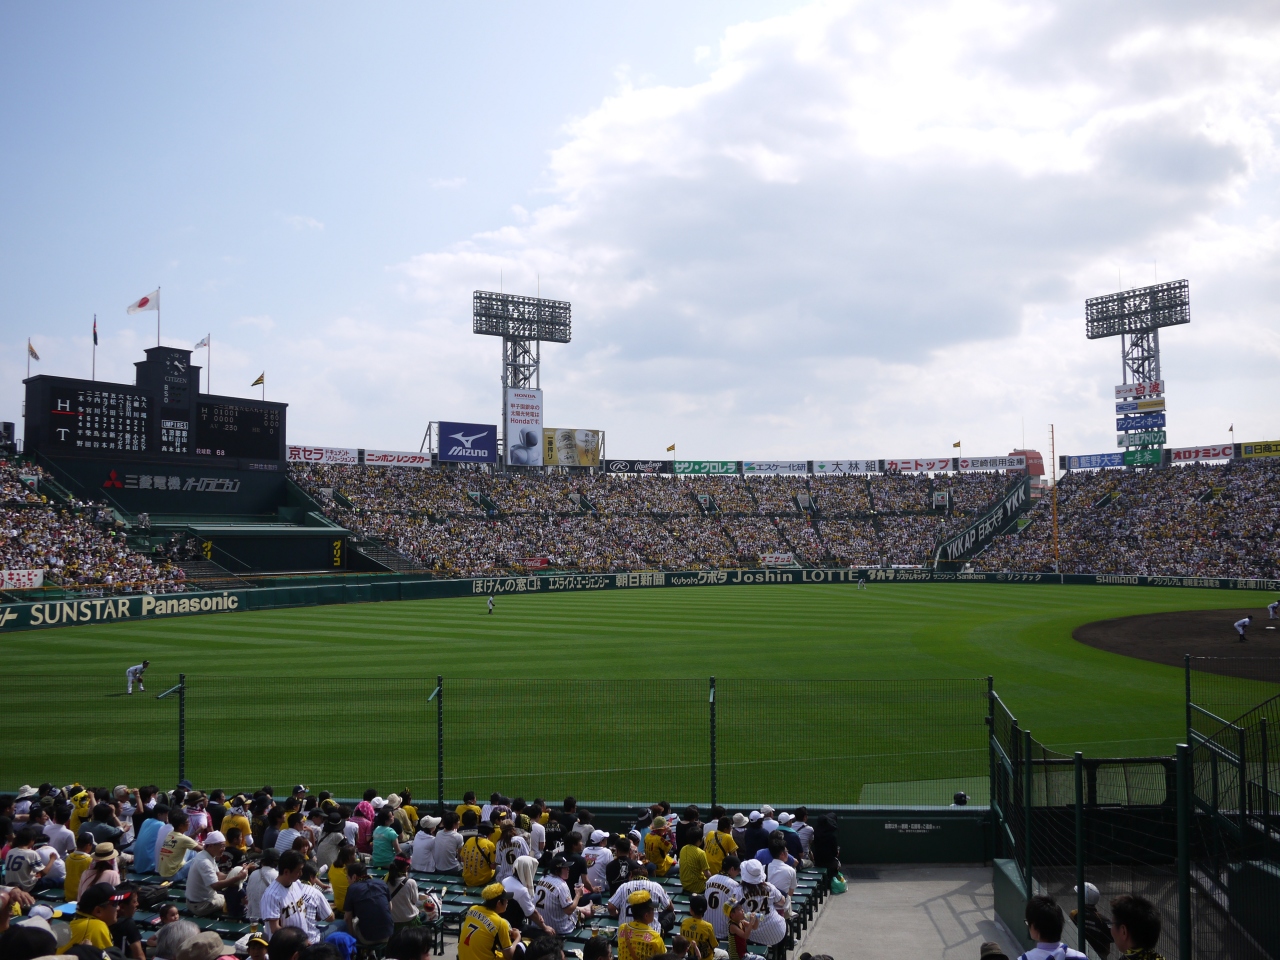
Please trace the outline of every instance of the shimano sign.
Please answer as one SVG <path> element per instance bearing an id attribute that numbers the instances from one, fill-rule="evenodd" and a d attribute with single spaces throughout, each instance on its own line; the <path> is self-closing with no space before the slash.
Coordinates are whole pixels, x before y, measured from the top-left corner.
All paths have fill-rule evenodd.
<path id="1" fill-rule="evenodd" d="M 438 427 L 438 459 L 442 462 L 483 463 L 497 463 L 497 425 L 439 421 Z"/>

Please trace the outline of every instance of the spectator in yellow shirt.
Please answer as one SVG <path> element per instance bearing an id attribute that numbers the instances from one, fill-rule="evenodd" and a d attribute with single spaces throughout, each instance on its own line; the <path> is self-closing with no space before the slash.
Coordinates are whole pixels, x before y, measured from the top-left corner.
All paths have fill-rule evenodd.
<path id="1" fill-rule="evenodd" d="M 226 835 L 231 828 L 239 828 L 241 832 L 241 841 L 237 849 L 243 850 L 247 848 L 246 840 L 252 840 L 252 831 L 246 808 L 247 799 L 242 795 L 238 795 L 232 799 L 227 812 L 223 817 L 220 829 Z"/>
<path id="2" fill-rule="evenodd" d="M 467 839 L 457 855 L 462 865 L 462 879 L 465 886 L 469 887 L 482 886 L 491 882 L 495 876 L 496 845 L 485 837 L 476 836 Z"/>
<path id="3" fill-rule="evenodd" d="M 704 850 L 712 876 L 720 873 L 722 864 L 725 857 L 737 852 L 738 846 L 732 835 L 732 821 L 730 817 L 724 816 L 719 818 L 716 829 L 705 836 L 704 843 Z"/>
<path id="4" fill-rule="evenodd" d="M 470 810 L 474 812 L 477 821 L 479 821 L 482 813 L 482 809 L 476 802 L 476 794 L 472 791 L 467 791 L 464 795 L 462 804 L 458 805 L 455 810 L 460 820 L 465 816 L 466 811 Z"/>
<path id="5" fill-rule="evenodd" d="M 670 855 L 674 845 L 671 839 L 666 819 L 660 816 L 654 818 L 649 832 L 645 838 L 645 854 L 647 859 L 655 868 L 655 876 L 666 876 L 672 867 L 676 865 L 676 860 Z"/>
<path id="6" fill-rule="evenodd" d="M 707 857 L 702 848 L 701 828 L 686 831 L 687 844 L 679 851 L 679 874 L 684 892 L 700 894 L 705 891 L 706 881 L 712 874 L 709 869 Z"/>
<path id="7" fill-rule="evenodd" d="M 108 883 L 98 883 L 88 888 L 78 901 L 75 915 L 70 924 L 70 937 L 67 943 L 58 949 L 58 954 L 65 954 L 75 946 L 86 943 L 100 950 L 105 950 L 114 946 L 110 926 L 116 923 L 118 918 L 118 903 L 130 897 L 129 893 L 116 893 L 115 887 Z"/>
<path id="8" fill-rule="evenodd" d="M 65 863 L 66 873 L 64 883 L 64 895 L 67 902 L 76 902 L 80 881 L 85 871 L 92 862 L 92 855 L 96 846 L 93 835 L 86 831 L 80 833 L 77 838 L 77 850 L 67 856 Z"/>

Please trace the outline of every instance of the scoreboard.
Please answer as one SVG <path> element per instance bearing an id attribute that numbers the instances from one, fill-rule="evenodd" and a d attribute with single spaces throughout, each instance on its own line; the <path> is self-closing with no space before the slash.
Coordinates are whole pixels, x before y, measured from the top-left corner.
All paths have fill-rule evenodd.
<path id="1" fill-rule="evenodd" d="M 223 402 L 199 402 L 197 406 L 195 436 L 195 453 L 208 456 L 227 456 L 239 458 L 282 459 L 280 453 L 283 435 L 283 411 L 261 405 Z"/>
<path id="2" fill-rule="evenodd" d="M 278 469 L 285 456 L 285 424 L 287 404 L 198 393 L 200 368 L 191 365 L 191 350 L 155 346 L 145 351 L 147 360 L 136 363 L 136 384 L 130 385 L 38 375 L 26 380 L 24 451 L 56 458 L 167 461 L 192 464 L 220 462 L 233 469 Z"/>

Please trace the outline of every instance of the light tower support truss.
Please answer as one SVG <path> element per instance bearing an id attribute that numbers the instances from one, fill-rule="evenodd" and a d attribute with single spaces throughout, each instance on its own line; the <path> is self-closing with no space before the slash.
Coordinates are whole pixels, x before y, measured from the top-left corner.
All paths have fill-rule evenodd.
<path id="1" fill-rule="evenodd" d="M 507 450 L 505 400 L 507 388 L 540 388 L 540 342 L 568 343 L 571 339 L 571 303 L 564 301 L 477 290 L 473 292 L 473 333 L 501 337 L 503 341 L 502 371 L 503 401 L 503 430 L 504 450 Z"/>

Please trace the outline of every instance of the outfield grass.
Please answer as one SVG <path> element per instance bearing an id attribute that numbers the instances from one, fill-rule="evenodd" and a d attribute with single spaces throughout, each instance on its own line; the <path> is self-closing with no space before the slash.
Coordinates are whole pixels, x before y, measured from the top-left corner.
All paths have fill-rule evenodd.
<path id="1" fill-rule="evenodd" d="M 73 693 L 83 746 L 68 738 L 59 751 L 75 765 L 113 753 L 146 755 L 147 765 L 169 767 L 174 742 L 171 704 L 146 697 L 122 698 L 124 668 L 146 657 L 153 663 L 149 695 L 176 674 L 243 678 L 206 683 L 201 730 L 226 729 L 219 748 L 237 778 L 288 777 L 288 757 L 303 758 L 335 743 L 340 753 L 388 742 L 416 790 L 434 793 L 435 704 L 426 702 L 427 686 L 403 681 L 350 686 L 313 696 L 307 685 L 317 678 L 574 678 L 618 681 L 575 688 L 594 692 L 592 705 L 538 701 L 505 704 L 488 695 L 483 682 L 447 697 L 450 760 L 471 759 L 462 780 L 490 767 L 497 787 L 512 789 L 511 779 L 535 792 L 546 782 L 548 755 L 570 772 L 591 769 L 604 778 L 647 757 L 651 773 L 635 781 L 636 800 L 651 796 L 653 784 L 684 777 L 680 743 L 705 736 L 706 677 L 760 681 L 737 689 L 761 691 L 760 722 L 751 741 L 722 747 L 721 797 L 750 792 L 752 752 L 811 759 L 789 775 L 797 791 L 814 790 L 829 770 L 831 744 L 847 738 L 899 759 L 880 767 L 883 780 L 935 780 L 908 755 L 926 755 L 932 732 L 924 724 L 886 740 L 883 727 L 822 708 L 827 694 L 793 689 L 769 701 L 769 680 L 971 678 L 994 676 L 997 691 L 1034 737 L 1062 753 L 1078 749 L 1093 757 L 1166 754 L 1183 734 L 1183 671 L 1076 644 L 1071 629 L 1093 620 L 1148 612 L 1241 607 L 1257 599 L 1242 593 L 1184 589 L 978 584 L 874 584 L 863 592 L 846 585 L 770 585 L 498 597 L 495 615 L 487 616 L 483 598 L 344 605 L 63 628 L 6 636 L 10 690 L 25 690 L 8 713 L 54 721 L 66 694 L 54 698 L 41 674 L 97 676 Z M 14 736 L 0 761 L 0 785 L 46 779 L 48 737 Z M 901 687 L 894 708 L 909 716 L 911 690 Z M 529 740 L 550 741 L 549 753 L 520 749 Z M 889 788 L 867 782 L 867 800 Z M 565 768 L 562 752 L 577 758 Z"/>

